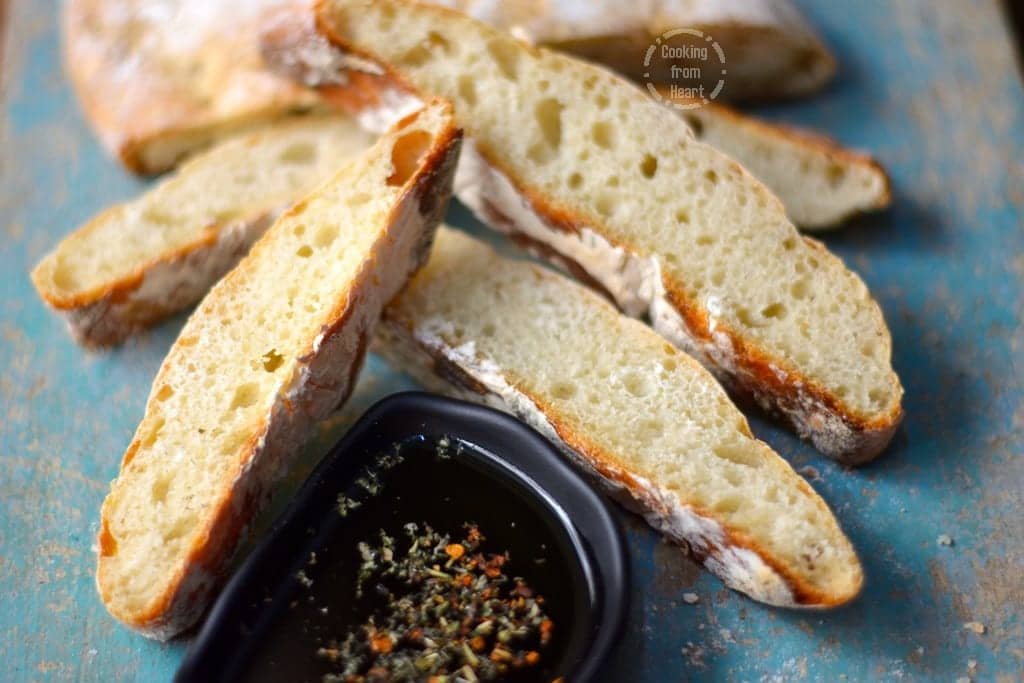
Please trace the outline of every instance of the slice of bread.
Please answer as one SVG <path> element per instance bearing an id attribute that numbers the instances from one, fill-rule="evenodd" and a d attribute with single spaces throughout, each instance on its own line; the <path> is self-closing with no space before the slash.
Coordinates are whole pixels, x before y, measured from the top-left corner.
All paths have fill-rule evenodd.
<path id="1" fill-rule="evenodd" d="M 165 640 L 193 624 L 203 613 L 243 533 L 315 423 L 335 410 L 348 396 L 361 365 L 367 342 L 384 306 L 426 258 L 434 230 L 445 210 L 461 141 L 448 104 L 434 104 L 406 119 L 364 154 L 284 214 L 255 245 L 241 263 L 212 289 L 182 330 L 156 377 L 144 415 L 101 510 L 97 583 L 102 602 L 115 617 L 148 636 Z"/>
<path id="2" fill-rule="evenodd" d="M 430 2 L 455 8 L 496 27 L 514 31 L 517 36 L 606 65 L 637 81 L 675 83 L 668 63 L 682 69 L 702 69 L 707 90 L 714 89 L 719 73 L 700 57 L 645 60 L 652 46 L 673 45 L 673 37 L 664 35 L 682 28 L 720 45 L 726 56 L 727 73 L 720 96 L 731 100 L 802 95 L 818 89 L 830 80 L 836 71 L 836 61 L 789 0 L 647 0 L 627 2 L 620 0 L 560 0 L 556 2 L 527 2 L 512 0 L 430 0 Z"/>
<path id="3" fill-rule="evenodd" d="M 846 148 L 829 138 L 813 132 L 765 122 L 722 105 L 683 98 L 667 86 L 657 86 L 653 94 L 688 121 L 698 138 L 734 158 L 778 196 L 792 221 L 805 230 L 822 230 L 836 227 L 854 214 L 887 207 L 891 200 L 890 183 L 885 171 L 871 156 Z M 380 79 L 378 71 L 364 64 L 363 71 L 351 68 L 339 72 L 338 83 L 320 84 L 319 93 L 326 102 L 356 118 L 369 130 L 382 131 L 395 116 L 419 105 L 415 98 Z M 261 37 L 265 57 L 271 67 L 301 80 L 308 74 L 293 58 L 296 47 L 317 41 L 313 19 L 308 13 L 279 14 L 273 22 L 268 22 Z M 495 26 L 519 29 L 538 9 L 511 3 L 479 4 L 471 1 L 461 7 Z M 525 31 L 532 37 L 549 35 L 539 26 Z M 587 30 L 585 25 L 574 25 L 571 31 L 580 32 Z M 632 5 L 621 9 L 627 13 L 636 11 Z M 357 63 L 350 58 L 348 64 L 353 68 Z M 547 8 L 554 12 L 563 6 Z M 393 112 L 382 116 L 382 109 Z"/>
<path id="4" fill-rule="evenodd" d="M 688 545 L 699 560 L 731 587 L 759 601 L 786 607 L 829 607 L 849 601 L 858 593 L 864 577 L 857 556 L 825 502 L 767 445 L 753 437 L 745 419 L 711 375 L 640 322 L 625 317 L 595 293 L 537 264 L 502 258 L 484 244 L 454 230 L 441 229 L 427 265 L 385 310 L 375 348 L 429 387 L 510 411 L 542 432 L 611 493 L 671 539 Z"/>
<path id="5" fill-rule="evenodd" d="M 821 245 L 798 234 L 777 198 L 739 164 L 694 138 L 688 126 L 634 85 L 602 69 L 564 55 L 525 45 L 507 34 L 444 8 L 397 0 L 319 0 L 316 26 L 330 44 L 387 65 L 389 77 L 422 94 L 451 98 L 467 136 L 456 184 L 457 195 L 485 221 L 601 287 L 631 316 L 648 317 L 658 332 L 700 360 L 734 391 L 785 418 L 824 453 L 853 465 L 872 459 L 885 448 L 902 417 L 902 388 L 892 367 L 890 335 L 879 308 L 862 281 Z M 325 61 L 315 42 L 296 52 L 313 77 Z"/>
<path id="6" fill-rule="evenodd" d="M 836 227 L 844 220 L 857 214 L 886 207 L 891 203 L 891 185 L 885 170 L 869 155 L 846 148 L 830 138 L 801 129 L 771 124 L 743 114 L 725 106 L 673 97 L 668 89 L 661 89 L 660 94 L 690 125 L 697 138 L 734 158 L 779 197 L 792 221 L 805 230 L 823 230 Z"/>
<path id="7" fill-rule="evenodd" d="M 42 299 L 65 317 L 76 341 L 93 347 L 119 343 L 135 332 L 195 303 L 241 258 L 279 212 L 332 175 L 348 159 L 367 148 L 374 139 L 346 117 L 306 117 L 273 125 L 260 131 L 230 139 L 193 159 L 135 200 L 106 209 L 61 242 L 34 270 L 31 277 Z"/>

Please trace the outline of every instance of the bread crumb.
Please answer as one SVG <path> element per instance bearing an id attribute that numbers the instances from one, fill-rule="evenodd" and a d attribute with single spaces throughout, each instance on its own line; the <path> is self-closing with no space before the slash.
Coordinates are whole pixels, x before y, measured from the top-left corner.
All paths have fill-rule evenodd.
<path id="1" fill-rule="evenodd" d="M 964 623 L 964 628 L 973 632 L 980 635 L 985 633 L 986 629 L 985 625 L 979 622 L 974 621 Z"/>
<path id="2" fill-rule="evenodd" d="M 699 597 L 696 593 L 688 592 L 683 594 L 683 600 L 685 603 L 690 605 L 695 604 L 699 601 Z"/>
<path id="3" fill-rule="evenodd" d="M 941 546 L 953 546 L 954 543 L 952 538 L 946 534 L 942 534 L 937 537 L 937 544 Z"/>
<path id="4" fill-rule="evenodd" d="M 819 472 L 815 467 L 808 465 L 800 468 L 799 473 L 803 475 L 808 481 L 823 481 L 823 480 Z"/>
<path id="5" fill-rule="evenodd" d="M 969 659 L 967 662 L 967 667 L 968 669 L 973 671 L 977 666 L 977 661 L 973 659 Z"/>

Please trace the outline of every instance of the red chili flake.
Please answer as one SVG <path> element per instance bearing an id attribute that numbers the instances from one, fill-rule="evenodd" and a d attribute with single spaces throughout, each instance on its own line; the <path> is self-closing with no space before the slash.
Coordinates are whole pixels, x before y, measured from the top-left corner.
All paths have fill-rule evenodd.
<path id="1" fill-rule="evenodd" d="M 388 633 L 380 632 L 373 636 L 370 643 L 372 651 L 379 654 L 385 654 L 391 652 L 394 645 Z"/>
<path id="2" fill-rule="evenodd" d="M 463 556 L 465 552 L 465 547 L 458 543 L 454 543 L 446 546 L 445 551 L 451 558 L 457 560 Z"/>

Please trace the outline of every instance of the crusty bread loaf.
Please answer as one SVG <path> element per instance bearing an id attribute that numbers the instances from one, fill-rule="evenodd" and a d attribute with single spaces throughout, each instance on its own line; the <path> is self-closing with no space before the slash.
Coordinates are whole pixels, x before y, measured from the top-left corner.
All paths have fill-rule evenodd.
<path id="1" fill-rule="evenodd" d="M 347 160 L 370 145 L 373 138 L 347 117 L 304 117 L 227 140 L 189 162 L 135 200 L 108 208 L 63 240 L 32 272 L 33 282 L 44 301 L 64 315 L 75 338 L 86 345 L 99 346 L 119 343 L 132 333 L 198 301 L 217 280 L 231 269 L 272 221 L 275 214 L 331 176 Z"/>
<path id="2" fill-rule="evenodd" d="M 460 198 L 486 222 L 601 287 L 630 315 L 647 317 L 661 334 L 700 360 L 733 390 L 785 418 L 823 452 L 851 465 L 867 461 L 882 452 L 902 418 L 902 388 L 891 364 L 891 340 L 881 312 L 862 281 L 819 243 L 801 237 L 786 217 L 781 203 L 742 167 L 709 146 L 695 140 L 688 126 L 636 87 L 606 71 L 564 55 L 524 45 L 506 34 L 444 8 L 397 0 L 319 0 L 316 27 L 331 44 L 388 65 L 388 78 L 420 93 L 450 97 L 468 136 L 455 185 Z M 305 60 L 311 82 L 328 61 L 311 43 L 296 58 Z"/>
<path id="3" fill-rule="evenodd" d="M 433 3 L 455 8 L 496 27 L 512 31 L 531 42 L 567 52 L 610 67 L 632 79 L 653 82 L 674 82 L 667 60 L 655 59 L 645 64 L 645 57 L 651 46 L 673 43 L 663 35 L 679 28 L 698 32 L 721 46 L 726 56 L 727 73 L 720 96 L 731 100 L 800 95 L 815 91 L 830 80 L 836 71 L 835 60 L 789 0 L 561 0 L 554 2 L 511 0 L 427 0 Z M 669 61 L 678 68 L 702 68 L 708 92 L 715 88 L 719 73 L 702 60 L 678 57 Z"/>
<path id="4" fill-rule="evenodd" d="M 441 229 L 428 263 L 384 312 L 376 349 L 428 386 L 512 412 L 542 432 L 613 494 L 674 541 L 687 543 L 702 563 L 730 586 L 770 605 L 825 607 L 844 603 L 856 595 L 862 583 L 862 569 L 852 548 L 826 504 L 776 453 L 752 436 L 746 421 L 709 373 L 641 323 L 623 316 L 596 294 L 558 274 L 531 263 L 501 258 L 486 245 L 454 230 Z"/>
<path id="5" fill-rule="evenodd" d="M 240 264 L 212 289 L 185 326 L 156 377 L 143 417 L 102 508 L 97 583 L 102 601 L 115 617 L 148 636 L 165 639 L 192 625 L 203 612 L 241 536 L 313 425 L 345 402 L 361 365 L 367 342 L 382 309 L 426 257 L 435 227 L 447 204 L 461 139 L 448 104 L 435 104 L 406 119 L 364 154 L 288 211 L 266 232 Z"/>
<path id="6" fill-rule="evenodd" d="M 822 230 L 836 227 L 844 220 L 856 214 L 887 207 L 891 200 L 890 182 L 885 170 L 869 155 L 848 149 L 830 138 L 801 129 L 771 124 L 714 103 L 705 104 L 672 96 L 666 88 L 660 93 L 669 103 L 681 105 L 676 111 L 690 124 L 697 138 L 734 158 L 779 197 L 791 221 L 805 230 Z"/>
<path id="7" fill-rule="evenodd" d="M 255 37 L 263 18 L 283 5 L 294 5 L 296 0 L 248 0 L 239 3 L 226 0 L 67 0 L 63 15 L 63 37 L 66 67 L 86 115 L 109 151 L 134 171 L 148 173 L 167 170 L 186 154 L 227 136 L 318 104 L 315 94 L 264 69 Z"/>

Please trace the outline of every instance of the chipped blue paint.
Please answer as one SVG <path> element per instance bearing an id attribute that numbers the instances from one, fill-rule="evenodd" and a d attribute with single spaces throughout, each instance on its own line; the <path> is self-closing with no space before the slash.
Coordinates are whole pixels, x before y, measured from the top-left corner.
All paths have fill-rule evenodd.
<path id="1" fill-rule="evenodd" d="M 800 3 L 837 52 L 844 73 L 822 97 L 764 110 L 767 116 L 811 125 L 875 152 L 893 173 L 897 202 L 889 212 L 861 219 L 825 240 L 864 276 L 886 310 L 895 341 L 895 363 L 907 388 L 907 421 L 881 462 L 849 472 L 817 456 L 808 446 L 758 419 L 754 429 L 799 468 L 814 468 L 813 485 L 830 501 L 861 553 L 869 576 L 864 594 L 854 605 L 834 613 L 797 613 L 768 609 L 728 591 L 635 520 L 628 520 L 635 580 L 632 621 L 608 680 L 901 680 L 1020 680 L 1024 657 L 1024 540 L 1021 528 L 1024 368 L 1021 364 L 1024 176 L 1024 96 L 995 2 L 810 3 Z M 132 196 L 142 186 L 104 156 L 83 123 L 59 68 L 53 3 L 16 2 L 11 9 L 4 64 L 2 176 L 0 180 L 0 368 L 0 656 L 6 680 L 168 680 L 182 653 L 184 642 L 161 645 L 134 636 L 109 619 L 94 594 L 92 545 L 99 503 L 138 418 L 153 374 L 181 323 L 181 317 L 112 353 L 90 353 L 73 346 L 59 322 L 36 300 L 26 271 L 59 236 L 110 202 Z M 351 406 L 308 451 L 289 483 L 294 487 L 334 435 L 379 395 L 412 385 L 373 359 Z M 478 227 L 460 208 L 450 218 L 462 226 Z M 982 636 L 963 628 L 968 620 L 986 625 Z M 951 548 L 936 543 L 942 533 L 953 539 Z M 687 591 L 700 597 L 693 606 L 682 600 Z"/>

